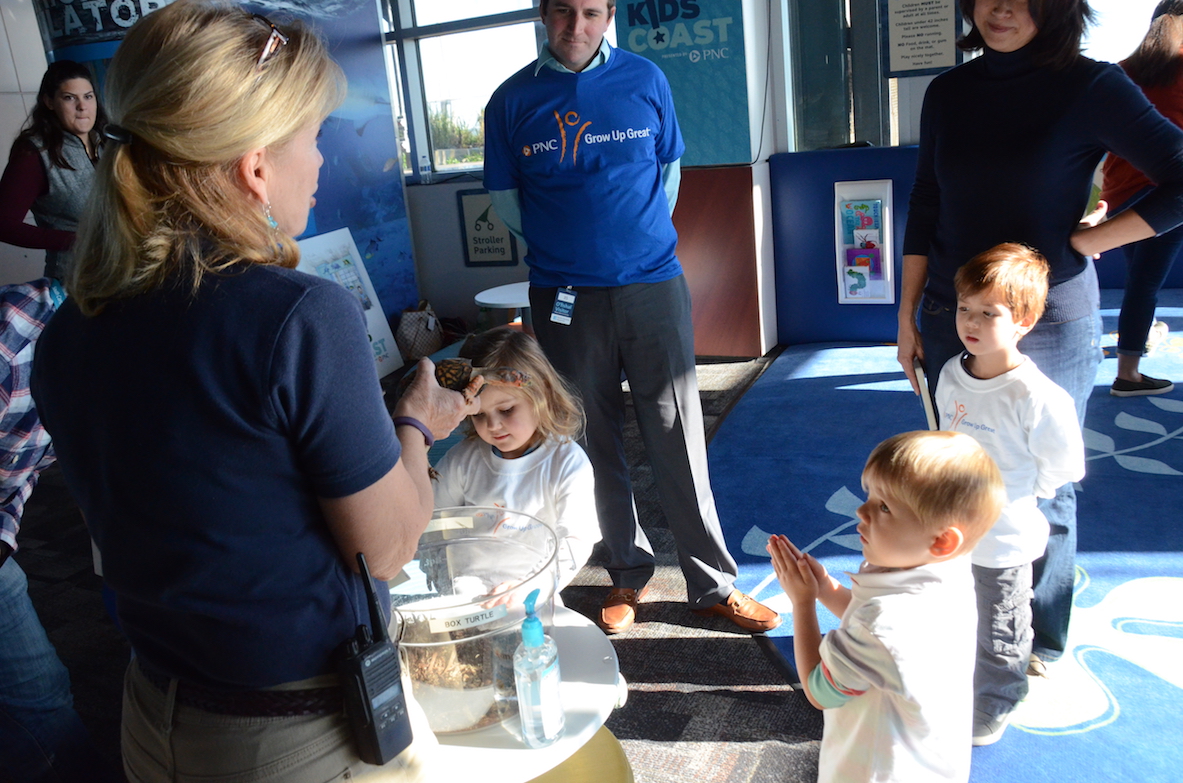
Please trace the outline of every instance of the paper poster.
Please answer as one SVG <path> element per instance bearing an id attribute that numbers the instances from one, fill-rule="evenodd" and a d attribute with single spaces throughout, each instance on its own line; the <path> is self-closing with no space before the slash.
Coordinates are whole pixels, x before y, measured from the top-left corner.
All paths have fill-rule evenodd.
<path id="1" fill-rule="evenodd" d="M 846 250 L 846 267 L 861 268 L 878 279 L 882 279 L 882 266 L 879 248 L 852 248 Z"/>
<path id="2" fill-rule="evenodd" d="M 881 274 L 875 274 L 869 266 L 848 266 L 844 269 L 843 278 L 846 298 L 851 299 L 880 300 L 884 297 L 885 284 Z"/>
<path id="3" fill-rule="evenodd" d="M 365 314 L 368 334 L 380 378 L 401 367 L 403 363 L 392 332 L 378 301 L 374 288 L 349 229 L 343 228 L 332 232 L 300 240 L 301 258 L 297 270 L 336 282 L 351 292 L 359 301 Z"/>
<path id="4" fill-rule="evenodd" d="M 873 230 L 878 232 L 882 225 L 882 201 L 877 199 L 869 199 L 843 203 L 842 212 L 845 244 L 851 245 L 856 244 L 855 231 Z"/>
<path id="5" fill-rule="evenodd" d="M 956 47 L 960 18 L 956 0 L 881 0 L 881 30 L 885 77 L 913 76 L 937 73 L 962 62 L 962 56 Z"/>

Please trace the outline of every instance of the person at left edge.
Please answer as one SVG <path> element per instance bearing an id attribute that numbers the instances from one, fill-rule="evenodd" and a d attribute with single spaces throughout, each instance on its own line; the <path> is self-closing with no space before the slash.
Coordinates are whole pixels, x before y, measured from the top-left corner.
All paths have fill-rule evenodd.
<path id="1" fill-rule="evenodd" d="M 13 554 L 17 549 L 24 508 L 43 470 L 54 462 L 54 451 L 29 393 L 28 384 L 36 343 L 49 319 L 66 297 L 60 281 L 45 279 L 0 287 L 0 352 L 8 361 L 0 363 L 0 443 L 3 447 L 0 475 L 0 779 L 33 783 L 65 783 L 76 780 L 111 781 L 122 780 L 113 766 L 100 756 L 73 705 L 69 674 L 48 637 L 28 594 L 28 579 Z"/>
<path id="2" fill-rule="evenodd" d="M 582 394 L 588 423 L 583 444 L 594 469 L 596 507 L 613 586 L 600 609 L 599 625 L 610 634 L 630 628 L 656 566 L 652 548 L 637 520 L 622 440 L 625 411 L 621 374 L 628 378 L 639 427 L 687 585 L 687 600 L 695 614 L 720 616 L 749 631 L 767 631 L 779 623 L 778 615 L 734 587 L 737 567 L 724 542 L 710 484 L 695 363 L 689 292 L 675 253 L 677 237 L 671 218 L 678 189 L 682 143 L 668 81 L 656 65 L 634 54 L 612 48 L 603 37 L 615 14 L 615 0 L 542 0 L 539 11 L 548 36 L 536 59 L 497 88 L 486 109 L 484 182 L 499 216 L 526 244 L 535 335 L 550 361 Z"/>
<path id="3" fill-rule="evenodd" d="M 438 386 L 428 360 L 390 418 L 385 407 L 360 303 L 344 286 L 294 270 L 323 160 L 316 143 L 321 123 L 344 99 L 344 76 L 317 35 L 300 23 L 276 24 L 224 1 L 178 0 L 140 19 L 127 33 L 107 72 L 108 138 L 118 142 L 104 155 L 80 230 L 65 302 L 43 332 L 34 364 L 32 393 L 71 492 L 102 555 L 105 578 L 115 592 L 118 617 L 136 655 L 125 676 L 121 733 L 124 770 L 132 782 L 188 780 L 284 783 L 309 780 L 420 781 L 432 778 L 435 739 L 405 685 L 414 740 L 402 753 L 381 767 L 361 761 L 344 708 L 334 653 L 370 616 L 355 557 L 361 551 L 377 579 L 391 579 L 410 559 L 433 511 L 425 442 L 447 435 L 478 403 Z"/>

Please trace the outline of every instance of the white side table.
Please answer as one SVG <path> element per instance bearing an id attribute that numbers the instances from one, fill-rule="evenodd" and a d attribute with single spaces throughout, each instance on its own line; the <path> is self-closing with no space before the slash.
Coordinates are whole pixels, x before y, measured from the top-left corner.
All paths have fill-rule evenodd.
<path id="1" fill-rule="evenodd" d="M 520 311 L 524 329 L 532 334 L 532 322 L 530 313 L 529 282 L 521 282 L 498 286 L 479 292 L 474 298 L 475 304 L 481 307 L 496 309 L 508 309 Z"/>
<path id="2" fill-rule="evenodd" d="M 566 717 L 565 733 L 561 739 L 545 749 L 527 748 L 520 737 L 520 724 L 517 718 L 473 732 L 439 735 L 441 758 L 451 780 L 479 780 L 483 783 L 523 783 L 549 771 L 573 755 L 596 733 L 614 708 L 618 698 L 618 659 L 610 641 L 594 623 L 580 614 L 564 607 L 555 606 L 554 627 L 546 631 L 557 643 L 562 680 L 560 691 Z"/>

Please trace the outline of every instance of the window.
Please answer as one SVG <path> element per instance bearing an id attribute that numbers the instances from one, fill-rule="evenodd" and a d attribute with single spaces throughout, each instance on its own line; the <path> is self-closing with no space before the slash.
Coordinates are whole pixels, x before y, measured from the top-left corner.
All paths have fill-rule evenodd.
<path id="1" fill-rule="evenodd" d="M 392 82 L 398 85 L 396 112 L 400 136 L 402 167 L 410 182 L 429 182 L 438 176 L 479 171 L 484 161 L 483 110 L 496 87 L 535 58 L 545 33 L 538 20 L 537 0 L 406 0 L 389 0 L 387 41 L 391 46 Z"/>
<path id="2" fill-rule="evenodd" d="M 483 113 L 489 98 L 499 85 L 533 59 L 536 53 L 534 23 L 525 23 L 423 39 L 419 44 L 424 96 L 427 110 L 433 169 L 438 172 L 467 168 L 483 164 Z"/>
<path id="3" fill-rule="evenodd" d="M 531 9 L 536 5 L 530 0 L 412 0 L 415 26 L 425 26 L 466 20 L 472 18 L 498 14 L 518 10 Z"/>

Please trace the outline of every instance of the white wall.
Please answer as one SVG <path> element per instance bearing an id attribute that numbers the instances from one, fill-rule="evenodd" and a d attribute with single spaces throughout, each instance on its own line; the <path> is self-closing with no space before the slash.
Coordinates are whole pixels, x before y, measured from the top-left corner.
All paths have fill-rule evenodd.
<path id="1" fill-rule="evenodd" d="M 9 149 L 35 102 L 41 78 L 46 68 L 46 59 L 33 8 L 33 0 L 0 0 L 0 157 L 0 161 L 6 164 Z M 44 265 L 44 251 L 31 250 L 0 243 L 0 284 L 23 282 L 41 277 Z"/>
<path id="2" fill-rule="evenodd" d="M 442 317 L 464 317 L 471 328 L 475 327 L 478 309 L 473 299 L 476 294 L 490 287 L 528 280 L 528 271 L 521 257 L 515 267 L 466 267 L 464 261 L 464 249 L 460 226 L 457 191 L 483 188 L 482 182 L 466 179 L 462 181 L 406 187 L 407 209 L 410 218 L 417 277 L 421 297 L 429 299 L 435 312 Z M 525 246 L 518 243 L 519 255 L 525 255 Z"/>

